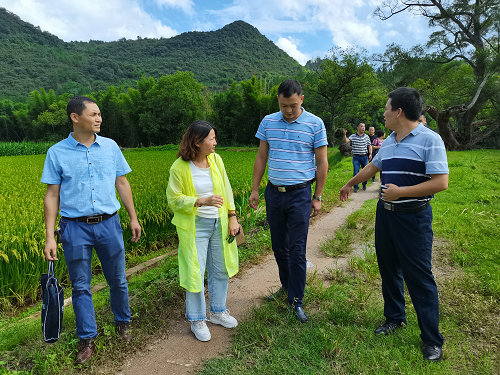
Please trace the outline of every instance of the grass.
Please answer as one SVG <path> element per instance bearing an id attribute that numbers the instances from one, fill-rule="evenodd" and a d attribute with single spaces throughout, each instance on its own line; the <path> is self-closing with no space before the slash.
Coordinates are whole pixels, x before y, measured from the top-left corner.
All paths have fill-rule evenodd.
<path id="1" fill-rule="evenodd" d="M 0 142 L 0 156 L 10 156 L 29 155 L 46 154 L 48 150 L 54 143 L 52 142 L 41 142 L 37 143 L 33 142 Z"/>

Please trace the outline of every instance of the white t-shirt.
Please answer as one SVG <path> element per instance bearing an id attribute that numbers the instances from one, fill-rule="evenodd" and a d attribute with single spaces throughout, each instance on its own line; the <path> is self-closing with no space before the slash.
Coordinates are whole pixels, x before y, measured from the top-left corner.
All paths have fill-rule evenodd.
<path id="1" fill-rule="evenodd" d="M 213 188 L 213 183 L 210 168 L 200 168 L 195 165 L 191 160 L 189 163 L 191 170 L 196 194 L 196 198 L 206 198 L 214 195 Z M 219 214 L 217 206 L 202 206 L 197 208 L 197 216 L 208 218 L 219 218 Z"/>

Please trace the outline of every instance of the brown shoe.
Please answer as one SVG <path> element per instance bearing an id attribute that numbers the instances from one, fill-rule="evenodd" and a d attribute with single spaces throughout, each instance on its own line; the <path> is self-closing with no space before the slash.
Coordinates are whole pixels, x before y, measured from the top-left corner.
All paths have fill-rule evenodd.
<path id="1" fill-rule="evenodd" d="M 117 322 L 115 326 L 115 332 L 120 336 L 122 340 L 126 342 L 130 342 L 131 341 L 133 336 L 130 332 L 131 328 L 129 323 L 121 322 Z"/>
<path id="2" fill-rule="evenodd" d="M 83 364 L 87 362 L 92 356 L 94 354 L 95 348 L 94 339 L 84 339 L 79 341 L 78 347 L 78 351 L 76 357 L 76 362 L 79 364 Z"/>

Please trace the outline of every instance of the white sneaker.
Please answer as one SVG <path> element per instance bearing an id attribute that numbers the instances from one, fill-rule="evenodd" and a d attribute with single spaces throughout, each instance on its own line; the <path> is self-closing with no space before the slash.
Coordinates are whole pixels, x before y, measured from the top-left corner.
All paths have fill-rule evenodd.
<path id="1" fill-rule="evenodd" d="M 210 321 L 214 324 L 222 325 L 223 327 L 228 328 L 233 328 L 237 326 L 238 324 L 237 320 L 229 314 L 229 310 L 226 309 L 224 312 L 220 313 L 214 313 L 210 312 Z"/>
<path id="2" fill-rule="evenodd" d="M 211 335 L 209 329 L 206 324 L 205 320 L 201 320 L 197 321 L 192 321 L 191 324 L 191 330 L 199 341 L 205 342 L 210 340 L 211 339 Z"/>

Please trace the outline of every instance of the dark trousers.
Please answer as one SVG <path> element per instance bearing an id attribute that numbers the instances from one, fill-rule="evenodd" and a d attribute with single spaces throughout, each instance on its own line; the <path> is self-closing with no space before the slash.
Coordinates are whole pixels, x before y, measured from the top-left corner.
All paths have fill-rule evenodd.
<path id="1" fill-rule="evenodd" d="M 369 162 L 368 159 L 368 155 L 363 156 L 359 156 L 353 155 L 353 176 L 355 176 L 359 173 L 360 169 L 364 168 Z M 353 186 L 355 191 L 359 190 L 359 185 L 357 184 Z M 367 185 L 367 181 L 365 181 L 361 183 L 363 184 L 361 185 L 365 186 Z"/>
<path id="2" fill-rule="evenodd" d="M 430 345 L 437 345 L 442 346 L 444 340 L 439 331 L 439 304 L 437 288 L 431 269 L 432 242 L 433 238 L 432 223 L 432 210 L 431 206 L 424 210 L 417 213 L 405 213 L 389 211 L 383 208 L 383 203 L 379 201 L 376 212 L 375 235 L 375 242 L 377 258 L 382 281 L 382 289 L 384 300 L 384 313 L 386 321 L 397 322 L 406 322 L 404 291 L 404 282 L 406 282 L 411 299 L 415 308 L 423 342 Z"/>
<path id="3" fill-rule="evenodd" d="M 306 279 L 306 250 L 307 238 L 311 208 L 311 186 L 288 192 L 281 192 L 268 184 L 265 193 L 267 219 L 270 226 L 272 246 L 279 271 L 279 275 L 282 286 L 288 289 L 288 302 L 297 306 L 302 306 Z"/>

